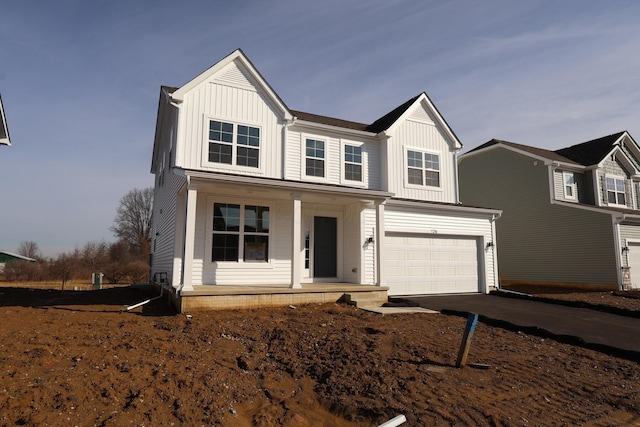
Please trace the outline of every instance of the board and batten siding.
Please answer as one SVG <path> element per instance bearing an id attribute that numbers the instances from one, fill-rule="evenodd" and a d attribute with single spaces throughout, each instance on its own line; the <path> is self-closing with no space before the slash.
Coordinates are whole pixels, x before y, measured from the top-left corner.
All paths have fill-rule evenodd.
<path id="1" fill-rule="evenodd" d="M 461 201 L 466 204 L 490 207 L 504 211 L 496 226 L 500 280 L 512 282 L 596 284 L 617 286 L 617 272 L 613 229 L 610 215 L 564 205 L 554 205 L 550 204 L 548 167 L 541 162 L 502 148 L 496 148 L 461 160 L 459 167 Z"/>
<path id="2" fill-rule="evenodd" d="M 482 287 L 489 287 L 498 286 L 495 282 L 494 259 L 494 249 L 486 248 L 486 243 L 493 241 L 493 233 L 491 220 L 486 215 L 478 215 L 463 213 L 457 213 L 449 211 L 440 213 L 434 211 L 428 212 L 418 209 L 393 207 L 387 206 L 385 210 L 385 229 L 387 233 L 409 233 L 423 236 L 452 237 L 475 237 L 480 239 L 481 244 L 479 250 L 485 253 L 479 253 L 479 263 L 485 276 L 480 278 Z"/>
<path id="3" fill-rule="evenodd" d="M 221 77 L 215 77 L 198 85 L 186 94 L 180 107 L 179 128 L 179 140 L 181 141 L 180 166 L 185 168 L 208 171 L 232 172 L 247 175 L 281 178 L 282 122 L 279 112 L 263 93 L 259 91 L 236 64 L 232 63 L 224 70 L 220 72 Z M 260 131 L 260 168 L 235 167 L 230 165 L 215 164 L 208 162 L 208 119 L 216 119 L 233 123 L 258 127 Z"/>
<path id="4" fill-rule="evenodd" d="M 456 203 L 455 163 L 456 159 L 454 151 L 441 130 L 435 124 L 408 119 L 398 125 L 387 143 L 387 167 L 388 191 L 395 193 L 398 198 L 435 201 L 449 203 Z M 418 188 L 406 185 L 406 149 L 412 149 L 435 153 L 440 155 L 440 187 L 436 188 L 425 186 Z"/>

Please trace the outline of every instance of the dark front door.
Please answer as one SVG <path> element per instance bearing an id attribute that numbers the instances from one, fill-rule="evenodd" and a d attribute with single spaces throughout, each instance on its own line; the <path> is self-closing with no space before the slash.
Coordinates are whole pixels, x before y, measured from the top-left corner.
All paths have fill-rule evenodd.
<path id="1" fill-rule="evenodd" d="M 313 273 L 314 277 L 337 277 L 337 218 L 331 217 L 314 217 L 314 236 Z"/>

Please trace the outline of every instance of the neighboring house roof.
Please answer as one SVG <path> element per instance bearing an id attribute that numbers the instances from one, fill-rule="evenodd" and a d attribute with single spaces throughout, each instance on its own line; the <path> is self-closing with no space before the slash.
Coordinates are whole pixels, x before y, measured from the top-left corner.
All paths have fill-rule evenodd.
<path id="1" fill-rule="evenodd" d="M 17 260 L 21 260 L 33 262 L 36 262 L 36 259 L 31 258 L 17 254 L 5 251 L 0 251 L 0 263 L 4 263 Z"/>
<path id="2" fill-rule="evenodd" d="M 585 166 L 588 166 L 600 163 L 611 151 L 614 146 L 627 131 L 623 131 L 617 133 L 599 138 L 558 150 L 555 152 Z"/>
<path id="3" fill-rule="evenodd" d="M 292 112 L 298 119 L 315 123 L 323 124 L 343 128 L 356 130 L 363 131 L 369 131 L 369 125 L 361 123 L 348 121 L 331 117 L 324 116 L 293 110 L 291 110 Z"/>
<path id="4" fill-rule="evenodd" d="M 554 151 L 547 150 L 502 140 L 493 139 L 466 153 L 468 155 L 486 149 L 493 146 L 500 145 L 512 148 L 532 155 L 536 157 L 547 159 L 549 160 L 578 165 L 578 163 L 566 157 L 561 155 Z"/>
<path id="5" fill-rule="evenodd" d="M 1 95 L 0 98 L 0 145 L 4 145 L 11 146 L 8 128 L 5 115 Z"/>
<path id="6" fill-rule="evenodd" d="M 582 166 L 598 165 L 614 148 L 625 135 L 630 136 L 627 131 L 623 131 L 554 151 L 553 151 L 497 139 L 493 139 L 479 146 L 465 154 L 465 156 L 487 149 L 493 146 L 500 145 L 538 157 L 553 161 Z"/>

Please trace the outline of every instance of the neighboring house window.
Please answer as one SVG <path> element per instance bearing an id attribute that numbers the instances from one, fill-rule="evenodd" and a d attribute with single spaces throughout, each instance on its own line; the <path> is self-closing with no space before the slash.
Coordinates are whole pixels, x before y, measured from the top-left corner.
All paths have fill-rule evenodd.
<path id="1" fill-rule="evenodd" d="M 241 125 L 214 120 L 210 120 L 209 131 L 209 153 L 208 158 L 210 162 L 258 168 L 259 164 L 260 129 L 256 127 Z"/>
<path id="2" fill-rule="evenodd" d="M 606 177 L 607 200 L 609 204 L 626 205 L 625 186 L 625 180 L 622 178 Z"/>
<path id="3" fill-rule="evenodd" d="M 362 182 L 362 150 L 360 146 L 344 145 L 345 176 L 345 180 L 357 181 Z"/>
<path id="4" fill-rule="evenodd" d="M 306 176 L 325 177 L 325 142 L 320 140 L 306 139 Z"/>
<path id="5" fill-rule="evenodd" d="M 572 199 L 576 198 L 575 178 L 573 172 L 563 172 L 564 192 L 565 198 Z"/>
<path id="6" fill-rule="evenodd" d="M 407 176 L 409 184 L 431 186 L 436 187 L 440 187 L 440 168 L 439 155 L 432 153 L 425 153 L 411 150 L 407 150 Z"/>
<path id="7" fill-rule="evenodd" d="M 213 227 L 212 262 L 223 261 L 249 261 L 268 262 L 269 234 L 269 207 L 263 206 L 215 203 L 214 208 Z"/>

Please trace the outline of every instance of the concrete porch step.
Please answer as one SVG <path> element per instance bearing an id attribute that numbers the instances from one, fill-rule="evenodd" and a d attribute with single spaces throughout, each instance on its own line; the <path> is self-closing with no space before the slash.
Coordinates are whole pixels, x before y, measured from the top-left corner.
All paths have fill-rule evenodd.
<path id="1" fill-rule="evenodd" d="M 344 293 L 344 302 L 348 304 L 353 305 L 359 308 L 366 306 L 368 307 L 375 306 L 381 306 L 389 301 L 385 292 L 357 292 L 353 293 Z"/>

